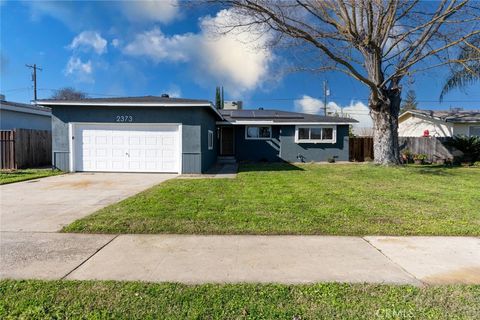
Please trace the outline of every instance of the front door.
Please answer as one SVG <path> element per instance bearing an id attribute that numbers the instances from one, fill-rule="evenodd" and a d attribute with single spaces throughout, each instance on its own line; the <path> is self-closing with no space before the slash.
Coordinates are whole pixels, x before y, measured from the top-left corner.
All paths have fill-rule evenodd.
<path id="1" fill-rule="evenodd" d="M 234 127 L 232 126 L 225 126 L 220 128 L 220 155 L 225 156 L 233 156 L 235 151 L 234 148 Z"/>

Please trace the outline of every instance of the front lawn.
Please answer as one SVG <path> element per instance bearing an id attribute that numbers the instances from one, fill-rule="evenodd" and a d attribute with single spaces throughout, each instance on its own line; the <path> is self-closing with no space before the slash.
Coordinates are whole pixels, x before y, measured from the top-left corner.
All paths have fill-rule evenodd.
<path id="1" fill-rule="evenodd" d="M 381 167 L 372 165 L 340 164 L 326 165 L 308 164 L 297 166 L 286 164 L 267 164 L 263 165 L 242 165 L 237 179 L 177 179 L 168 181 L 130 198 L 105 208 L 64 228 L 65 232 L 120 233 L 178 233 L 201 234 L 311 234 L 358 235 L 480 235 L 480 168 L 451 168 L 420 166 L 398 167 Z"/>
<path id="2" fill-rule="evenodd" d="M 18 170 L 4 170 L 0 171 L 0 185 L 11 183 L 18 182 L 50 176 L 61 174 L 62 172 L 58 170 L 44 169 L 20 169 Z"/>
<path id="3" fill-rule="evenodd" d="M 420 288 L 409 286 L 391 286 L 385 285 L 347 284 L 280 285 L 242 284 L 220 285 L 211 284 L 190 286 L 181 284 L 165 283 L 160 284 L 132 282 L 70 281 L 25 281 L 3 280 L 0 284 L 0 319 L 7 319 L 259 319 L 454 319 L 477 319 L 480 315 L 480 305 L 478 301 L 480 294 L 480 286 L 445 286 Z"/>

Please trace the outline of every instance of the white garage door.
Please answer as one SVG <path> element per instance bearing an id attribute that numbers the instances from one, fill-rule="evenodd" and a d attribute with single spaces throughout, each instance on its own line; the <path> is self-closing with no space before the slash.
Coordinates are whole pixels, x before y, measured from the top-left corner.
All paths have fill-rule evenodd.
<path id="1" fill-rule="evenodd" d="M 73 144 L 74 148 L 73 165 L 76 171 L 101 171 L 124 172 L 180 172 L 180 131 L 178 125 L 159 125 L 123 124 L 73 124 L 74 137 Z"/>

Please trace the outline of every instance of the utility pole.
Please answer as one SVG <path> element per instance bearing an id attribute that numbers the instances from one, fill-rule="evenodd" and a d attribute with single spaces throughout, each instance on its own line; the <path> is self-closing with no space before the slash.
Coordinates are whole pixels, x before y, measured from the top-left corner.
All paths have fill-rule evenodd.
<path id="1" fill-rule="evenodd" d="M 326 80 L 323 81 L 324 97 L 324 115 L 327 116 L 327 96 L 331 95 L 330 94 L 330 90 L 328 88 L 328 81 Z"/>
<path id="2" fill-rule="evenodd" d="M 32 80 L 34 84 L 34 101 L 38 100 L 37 99 L 37 70 L 43 71 L 42 70 L 42 69 L 35 64 L 31 65 L 26 64 L 26 67 L 30 68 L 33 70 L 32 75 Z"/>

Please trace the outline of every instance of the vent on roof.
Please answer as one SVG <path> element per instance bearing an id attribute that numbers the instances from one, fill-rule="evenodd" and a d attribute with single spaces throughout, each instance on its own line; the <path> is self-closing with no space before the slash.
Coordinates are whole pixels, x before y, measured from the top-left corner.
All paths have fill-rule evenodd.
<path id="1" fill-rule="evenodd" d="M 460 112 L 464 110 L 462 107 L 450 107 L 450 112 L 455 113 L 456 113 Z"/>
<path id="2" fill-rule="evenodd" d="M 169 94 L 162 94 L 161 97 L 164 98 L 169 98 Z"/>

